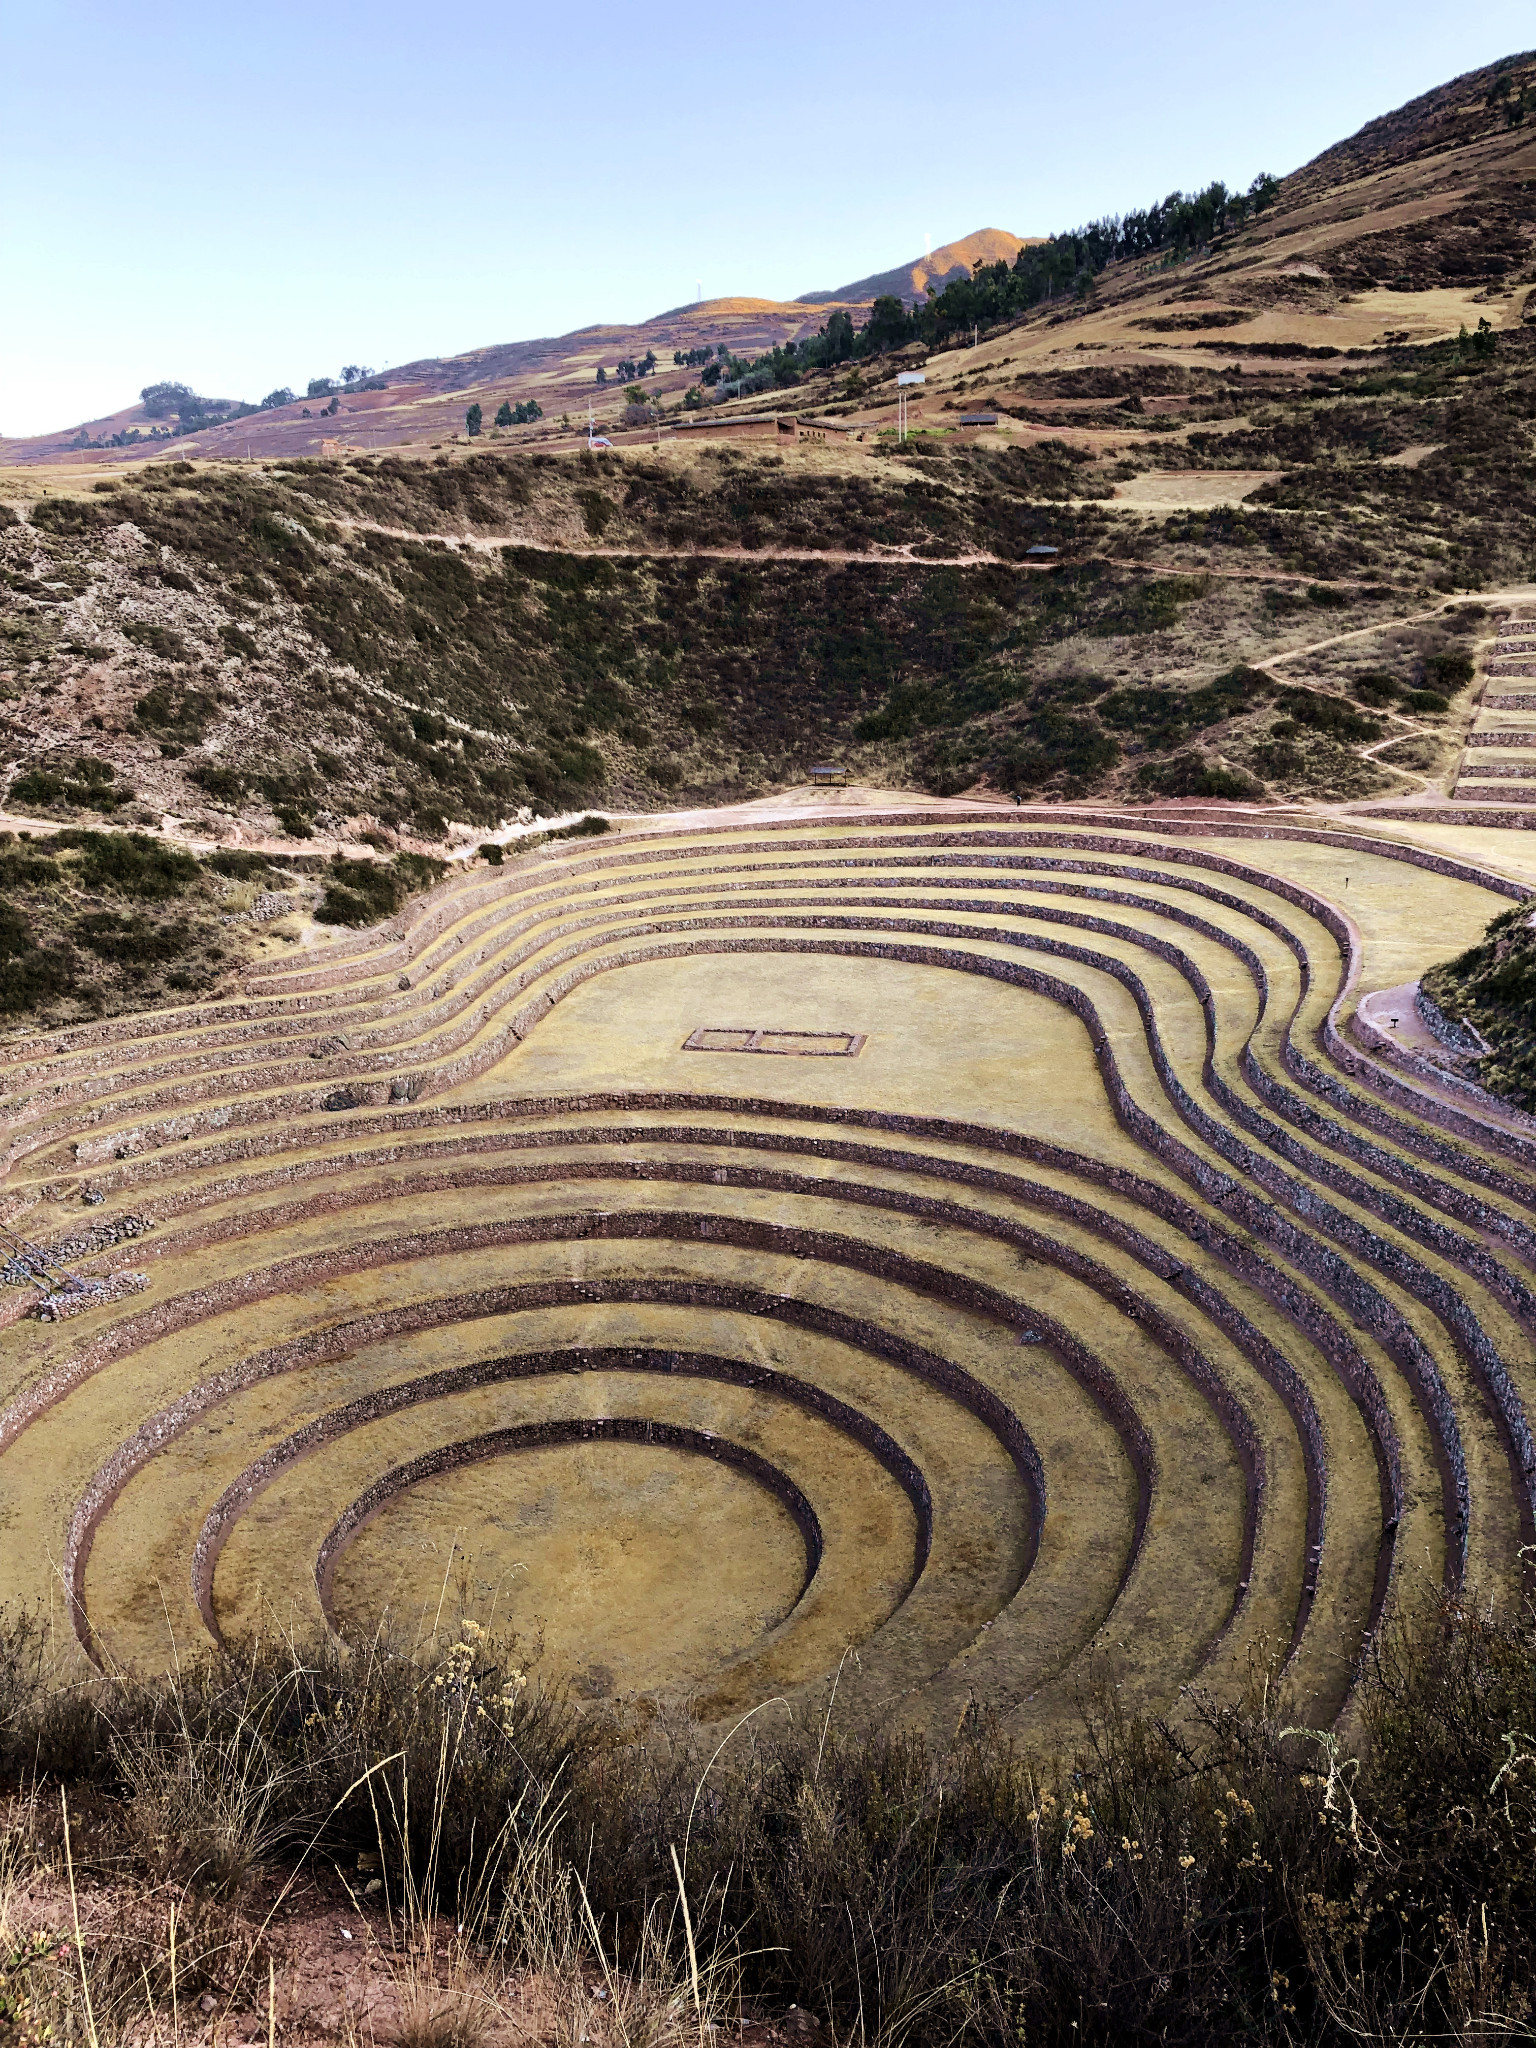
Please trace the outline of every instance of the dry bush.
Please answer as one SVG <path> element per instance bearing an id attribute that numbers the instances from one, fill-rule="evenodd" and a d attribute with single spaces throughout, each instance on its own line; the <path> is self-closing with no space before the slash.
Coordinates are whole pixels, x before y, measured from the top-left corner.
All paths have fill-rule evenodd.
<path id="1" fill-rule="evenodd" d="M 1289 1728 L 1271 1691 L 1230 1703 L 1190 1698 L 1177 1724 L 1126 1716 L 1112 1687 L 1086 1702 L 1071 1752 L 1029 1755 L 973 1710 L 947 1749 L 911 1735 L 759 1716 L 711 1755 L 685 1721 L 632 1726 L 617 1714 L 578 1716 L 522 1682 L 486 1634 L 466 1625 L 448 1651 L 373 1646 L 303 1656 L 282 1640 L 148 1684 L 107 1681 L 54 1709 L 33 1635 L 12 1630 L 0 1663 L 7 1770 L 28 1778 L 63 1756 L 101 1812 L 121 1814 L 115 1854 L 155 1874 L 173 1810 L 198 1843 L 117 1927 L 87 1932 L 79 1952 L 24 1954 L 7 1966 L 0 1995 L 82 2039 L 85 1988 L 116 2027 L 177 2001 L 198 1978 L 250 1978 L 257 1947 L 218 1894 L 254 1856 L 296 1873 L 311 1855 L 377 1868 L 409 2048 L 466 2048 L 510 2033 L 571 2048 L 703 2048 L 745 2010 L 802 2007 L 859 2048 L 1165 2043 L 1503 2042 L 1536 2038 L 1536 1627 L 1448 1607 L 1380 1642 L 1358 1692 L 1362 1744 Z M 125 1809 L 87 1786 L 118 1787 L 134 1787 Z M 176 1962 L 167 1943 L 169 1904 L 180 1915 Z"/>

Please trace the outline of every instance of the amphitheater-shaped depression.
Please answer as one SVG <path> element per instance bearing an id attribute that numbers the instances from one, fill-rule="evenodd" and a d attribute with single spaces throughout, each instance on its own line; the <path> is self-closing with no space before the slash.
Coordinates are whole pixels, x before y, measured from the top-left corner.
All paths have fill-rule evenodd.
<path id="1" fill-rule="evenodd" d="M 771 1697 L 815 1694 L 841 1666 L 851 1701 L 943 1729 L 975 1698 L 1023 1729 L 1053 1723 L 1088 1669 L 1111 1670 L 1130 1701 L 1165 1708 L 1187 1682 L 1238 1685 L 1257 1661 L 1286 1672 L 1301 1711 L 1337 1715 L 1368 1637 L 1392 1604 L 1467 1584 L 1493 1597 L 1517 1585 L 1536 1483 L 1531 1437 L 1535 1148 L 1526 1133 L 1348 1029 L 1354 1001 L 1463 946 L 1519 886 L 1433 853 L 1339 833 L 1037 814 L 984 817 L 917 812 L 647 828 L 455 877 L 395 926 L 264 968 L 239 998 L 15 1043 L 4 1071 L 5 1216 L 87 1275 L 143 1273 L 81 1313 L 42 1323 L 13 1288 L 0 1341 L 0 1600 L 59 1602 L 83 1657 L 145 1667 L 266 1623 L 357 1636 L 465 1608 L 507 1632 L 530 1670 L 590 1698 L 675 1696 L 710 1723 Z"/>

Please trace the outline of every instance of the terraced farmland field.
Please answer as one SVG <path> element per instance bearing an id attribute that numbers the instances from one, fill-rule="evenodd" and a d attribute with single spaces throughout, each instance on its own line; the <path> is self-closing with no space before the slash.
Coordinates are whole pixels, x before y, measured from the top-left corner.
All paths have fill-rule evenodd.
<path id="1" fill-rule="evenodd" d="M 388 929 L 299 954 L 228 1002 L 59 1032 L 13 1048 L 5 1076 L 6 1216 L 82 1275 L 139 1274 L 79 1313 L 39 1322 L 14 1286 L 0 1343 L 0 1601 L 55 1603 L 88 1658 L 140 1666 L 277 1621 L 354 1638 L 462 1605 L 512 1634 L 529 1669 L 588 1698 L 680 1694 L 707 1723 L 840 1679 L 849 1699 L 947 1731 L 975 1698 L 1022 1730 L 1054 1726 L 1090 1671 L 1157 1709 L 1191 1680 L 1235 1690 L 1255 1667 L 1282 1667 L 1313 1726 L 1344 1710 L 1362 1648 L 1390 1606 L 1462 1585 L 1507 1598 L 1532 1535 L 1536 1142 L 1455 1087 L 1348 1030 L 1356 995 L 1402 982 L 1472 939 L 1519 886 L 1407 846 L 1311 831 L 914 812 L 642 829 L 454 879 Z"/>

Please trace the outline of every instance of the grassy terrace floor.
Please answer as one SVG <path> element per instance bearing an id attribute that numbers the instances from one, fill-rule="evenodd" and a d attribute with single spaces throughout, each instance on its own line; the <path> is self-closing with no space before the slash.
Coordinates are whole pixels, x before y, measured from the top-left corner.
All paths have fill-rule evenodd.
<path id="1" fill-rule="evenodd" d="M 1362 1647 L 1385 1613 L 1460 1586 L 1507 1598 L 1532 1535 L 1536 1144 L 1429 1077 L 1374 1057 L 1346 1028 L 1353 1003 L 1463 946 L 1522 884 L 1400 843 L 1040 814 L 806 816 L 654 827 L 452 880 L 387 927 L 252 975 L 240 1000 L 50 1034 L 11 1049 L 0 1107 L 8 1220 L 88 1273 L 142 1272 L 143 1289 L 53 1324 L 15 1314 L 0 1335 L 0 1601 L 62 1602 L 82 1656 L 144 1666 L 275 1617 L 359 1639 L 382 1618 L 493 1611 L 534 1670 L 585 1697 L 680 1696 L 709 1724 L 776 1695 L 809 1697 L 855 1648 L 842 1683 L 865 1709 L 947 1731 L 973 1696 L 1023 1731 L 1058 1726 L 1085 1672 L 1111 1670 L 1134 1702 L 1162 1709 L 1193 1679 L 1237 1686 L 1255 1664 L 1282 1668 L 1311 1726 L 1345 1713 Z M 688 1049 L 699 1028 L 862 1037 L 853 1057 Z"/>

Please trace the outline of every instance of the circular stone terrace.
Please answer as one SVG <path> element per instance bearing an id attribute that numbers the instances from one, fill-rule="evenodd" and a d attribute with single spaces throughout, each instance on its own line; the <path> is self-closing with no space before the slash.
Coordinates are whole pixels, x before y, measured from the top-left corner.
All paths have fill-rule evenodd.
<path id="1" fill-rule="evenodd" d="M 271 1624 L 352 1639 L 466 1610 L 506 1632 L 533 1673 L 582 1697 L 680 1699 L 706 1724 L 840 1681 L 862 1708 L 947 1731 L 974 1698 L 1022 1732 L 1059 1724 L 1087 1672 L 1112 1674 L 1130 1704 L 1164 1710 L 1190 1682 L 1236 1691 L 1256 1666 L 1279 1670 L 1314 1727 L 1344 1712 L 1364 1647 L 1393 1608 L 1465 1587 L 1496 1601 L 1517 1591 L 1536 1498 L 1536 1126 L 1496 1111 L 1354 1017 L 1355 1004 L 1467 944 L 1522 886 L 1450 856 L 1352 832 L 1189 816 L 811 808 L 662 820 L 453 877 L 396 924 L 264 967 L 236 999 L 46 1034 L 9 1048 L 0 1111 L 5 1219 L 114 1287 L 81 1313 L 39 1322 L 23 1288 L 0 1294 L 0 1602 L 53 1604 L 84 1660 L 143 1668 Z"/>

